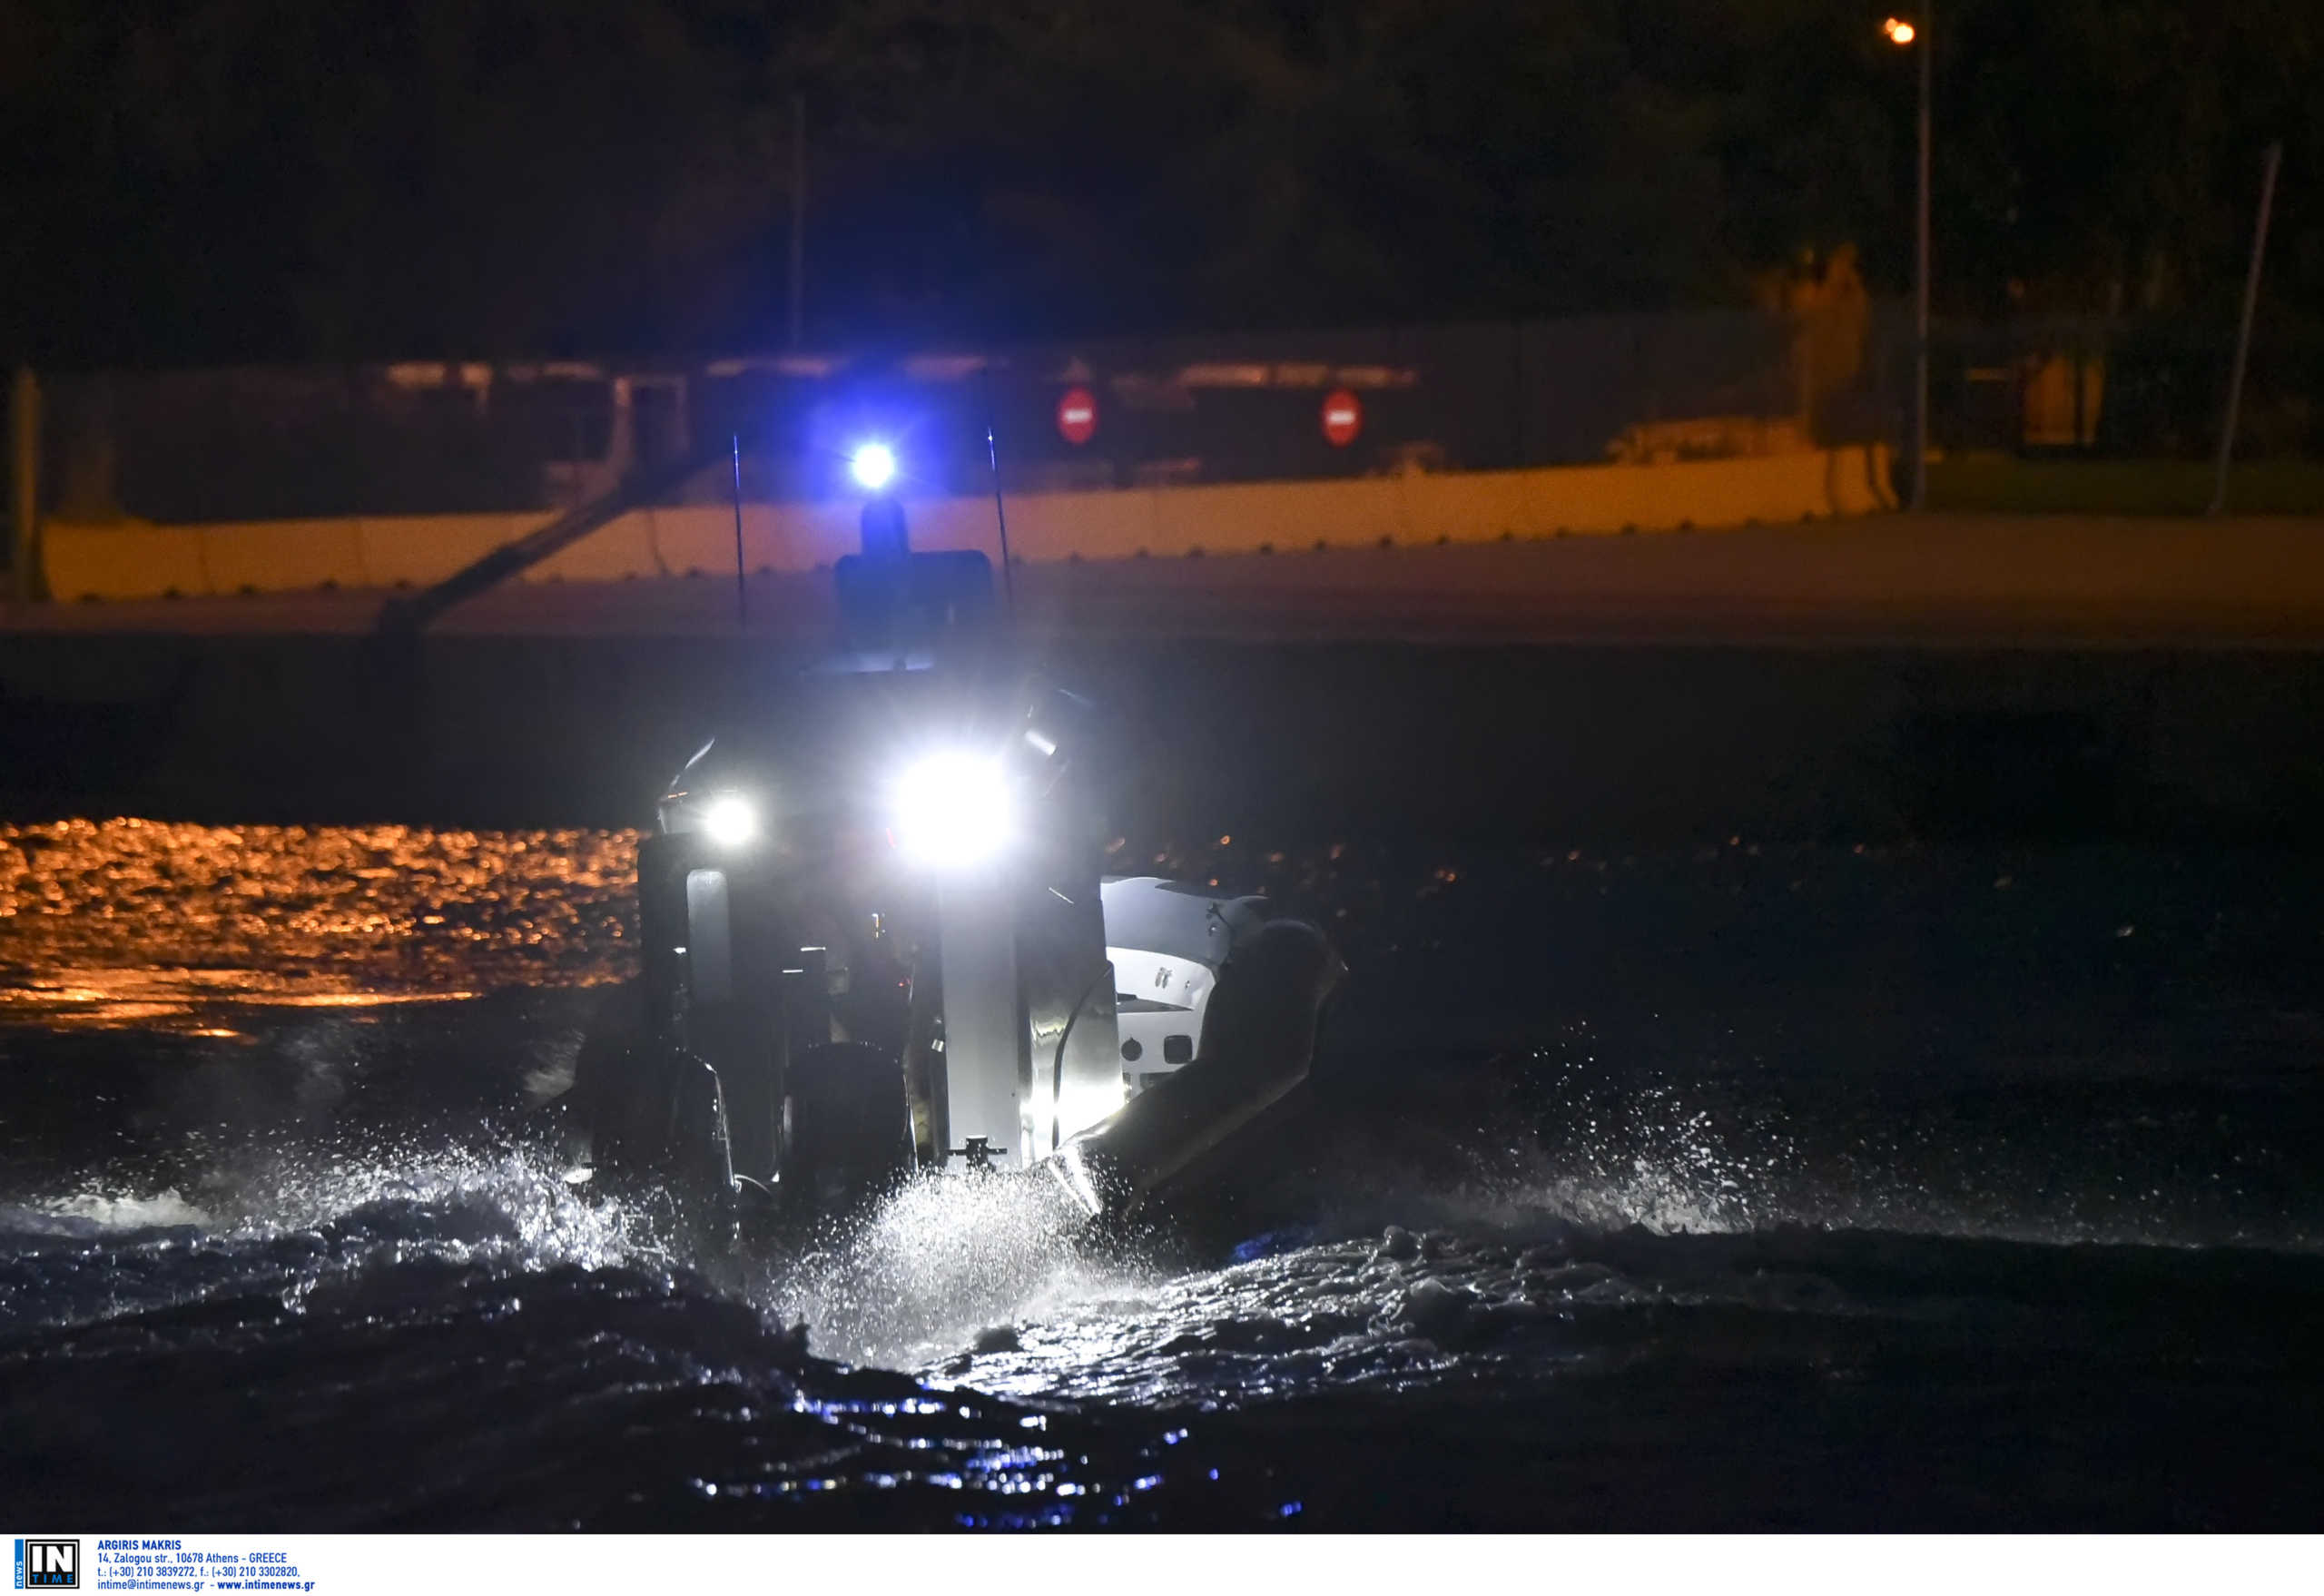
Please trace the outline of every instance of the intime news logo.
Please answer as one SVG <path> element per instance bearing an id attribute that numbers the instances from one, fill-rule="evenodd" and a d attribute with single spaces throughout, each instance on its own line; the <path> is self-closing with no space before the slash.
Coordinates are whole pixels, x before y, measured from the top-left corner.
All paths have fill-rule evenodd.
<path id="1" fill-rule="evenodd" d="M 79 1542 L 73 1539 L 18 1539 L 15 1542 L 15 1588 L 18 1590 L 37 1589 L 77 1589 L 80 1585 L 78 1557 Z"/>

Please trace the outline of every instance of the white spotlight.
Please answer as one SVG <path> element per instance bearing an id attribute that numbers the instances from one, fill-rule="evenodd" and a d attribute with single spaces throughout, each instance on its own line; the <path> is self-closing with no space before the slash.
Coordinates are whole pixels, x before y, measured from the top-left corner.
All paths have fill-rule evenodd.
<path id="1" fill-rule="evenodd" d="M 711 798 L 703 811 L 702 828 L 712 841 L 723 847 L 738 846 L 751 840 L 757 833 L 758 823 L 754 807 L 748 799 L 734 793 L 722 793 Z"/>
<path id="2" fill-rule="evenodd" d="M 1013 805 L 1000 759 L 950 751 L 927 757 L 905 770 L 894 790 L 895 840 L 900 849 L 914 862 L 939 868 L 956 868 L 975 864 L 1001 850 L 1009 842 L 1014 827 Z"/>

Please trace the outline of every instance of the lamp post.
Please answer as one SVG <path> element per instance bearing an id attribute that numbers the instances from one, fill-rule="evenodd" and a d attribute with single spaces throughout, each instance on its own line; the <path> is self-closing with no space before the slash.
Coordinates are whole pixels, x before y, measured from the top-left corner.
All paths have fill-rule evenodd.
<path id="1" fill-rule="evenodd" d="M 1928 33 L 1933 0 L 1923 0 L 1919 23 L 1891 16 L 1883 23 L 1883 34 L 1899 49 L 1919 45 L 1919 76 L 1917 118 L 1917 203 L 1915 301 L 1915 428 L 1910 507 L 1916 512 L 1925 508 L 1929 400 L 1929 330 L 1933 53 Z"/>
<path id="2" fill-rule="evenodd" d="M 789 268 L 787 288 L 787 329 L 789 348 L 796 350 L 802 343 L 803 302 L 804 233 L 806 197 L 806 113 L 803 94 L 794 94 L 792 98 L 793 124 L 792 133 L 791 224 L 789 232 Z"/>

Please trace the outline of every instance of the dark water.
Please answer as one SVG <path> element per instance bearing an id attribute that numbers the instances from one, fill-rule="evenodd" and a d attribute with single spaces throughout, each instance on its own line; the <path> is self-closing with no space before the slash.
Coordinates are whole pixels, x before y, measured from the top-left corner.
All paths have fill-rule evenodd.
<path id="1" fill-rule="evenodd" d="M 557 1090 L 604 984 L 628 972 L 623 835 L 222 830 L 112 824 L 0 830 L 0 1496 L 27 1522 L 196 1528 L 1131 1525 L 1195 1528 L 2309 1528 L 2324 1502 L 2324 1030 L 2314 860 L 2220 852 L 1724 847 L 1639 859 L 1542 852 L 1429 858 L 1302 838 L 1160 849 L 1162 869 L 1267 889 L 1335 928 L 1354 973 L 1318 1078 L 1193 1202 L 1134 1237 L 1087 1238 L 1042 1187 L 928 1183 L 807 1250 L 719 1285 L 671 1248 L 654 1212 L 591 1205 L 538 1152 L 538 1104 Z"/>

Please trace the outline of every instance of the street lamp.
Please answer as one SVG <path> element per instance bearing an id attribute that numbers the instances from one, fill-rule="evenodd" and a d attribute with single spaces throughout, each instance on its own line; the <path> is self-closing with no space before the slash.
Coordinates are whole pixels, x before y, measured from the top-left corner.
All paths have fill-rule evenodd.
<path id="1" fill-rule="evenodd" d="M 1917 227 L 1916 231 L 1915 369 L 1915 435 L 1910 507 L 1916 511 L 1925 508 L 1928 442 L 1932 100 L 1933 54 L 1926 34 L 1934 0 L 1924 0 L 1919 23 L 1890 15 L 1882 25 L 1883 34 L 1898 48 L 1919 44 Z"/>

